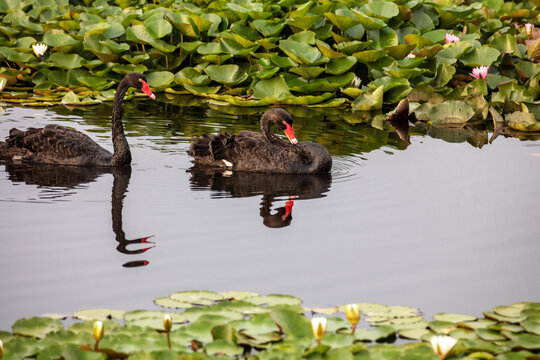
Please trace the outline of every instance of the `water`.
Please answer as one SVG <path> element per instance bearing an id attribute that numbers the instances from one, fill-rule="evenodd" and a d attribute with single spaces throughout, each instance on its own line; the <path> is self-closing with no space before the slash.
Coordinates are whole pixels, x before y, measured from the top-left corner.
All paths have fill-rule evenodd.
<path id="1" fill-rule="evenodd" d="M 492 133 L 485 129 L 429 129 L 420 123 L 411 128 L 410 146 L 392 128 L 378 124 L 378 129 L 364 123 L 354 125 L 344 120 L 361 122 L 361 114 L 352 115 L 341 110 L 318 111 L 301 108 L 287 108 L 295 117 L 295 132 L 298 139 L 319 142 L 328 148 L 335 162 L 330 176 L 299 176 L 214 173 L 194 170 L 187 152 L 191 136 L 224 131 L 235 133 L 242 129 L 257 130 L 261 109 L 232 109 L 204 104 L 191 98 L 167 99 L 158 102 L 132 100 L 125 105 L 125 122 L 133 157 L 131 170 L 108 170 L 88 168 L 36 167 L 0 163 L 0 290 L 0 329 L 8 330 L 15 319 L 50 313 L 70 313 L 87 308 L 152 309 L 152 299 L 180 290 L 206 289 L 218 291 L 241 290 L 268 293 L 286 293 L 301 297 L 307 306 L 321 307 L 339 305 L 353 301 L 417 306 L 428 315 L 437 312 L 458 312 L 478 315 L 494 306 L 519 301 L 539 301 L 540 252 L 538 214 L 540 203 L 540 143 L 499 136 L 489 145 Z M 110 104 L 97 107 L 77 109 L 56 108 L 38 109 L 5 106 L 0 117 L 0 133 L 3 137 L 13 127 L 39 127 L 54 122 L 86 132 L 105 148 L 112 149 L 109 133 Z"/>

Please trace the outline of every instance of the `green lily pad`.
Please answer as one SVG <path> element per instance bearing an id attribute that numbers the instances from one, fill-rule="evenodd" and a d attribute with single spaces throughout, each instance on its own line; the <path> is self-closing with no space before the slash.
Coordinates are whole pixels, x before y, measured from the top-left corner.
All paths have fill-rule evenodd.
<path id="1" fill-rule="evenodd" d="M 207 343 L 204 348 L 208 354 L 212 355 L 221 354 L 232 357 L 241 355 L 245 349 L 229 342 L 225 340 L 215 340 L 215 341 Z"/>
<path id="2" fill-rule="evenodd" d="M 352 106 L 353 110 L 377 110 L 382 108 L 383 100 L 384 88 L 383 84 L 376 89 L 371 92 L 367 92 L 362 94 L 356 99 L 353 101 Z"/>
<path id="3" fill-rule="evenodd" d="M 357 340 L 364 341 L 376 341 L 387 338 L 396 334 L 396 329 L 391 326 L 384 325 L 382 326 L 378 326 L 373 329 L 356 329 L 354 336 Z"/>
<path id="4" fill-rule="evenodd" d="M 168 308 L 175 308 L 179 309 L 186 308 L 190 308 L 194 306 L 193 304 L 189 302 L 179 301 L 172 299 L 169 297 L 160 297 L 153 300 L 156 305 Z"/>
<path id="5" fill-rule="evenodd" d="M 232 65 L 210 65 L 204 69 L 205 73 L 213 80 L 222 84 L 229 86 L 235 86 L 243 82 L 248 79 L 248 74 L 241 70 L 239 66 L 230 64 Z"/>
<path id="6" fill-rule="evenodd" d="M 257 305 L 261 305 L 265 304 L 270 306 L 277 305 L 300 305 L 302 302 L 302 300 L 296 297 L 288 295 L 272 294 L 273 295 L 251 297 L 244 300 Z"/>
<path id="7" fill-rule="evenodd" d="M 13 325 L 12 328 L 13 333 L 19 335 L 32 337 L 41 338 L 45 337 L 48 333 L 55 332 L 63 329 L 62 323 L 58 320 L 45 317 L 35 317 L 31 318 L 25 318 L 17 320 Z"/>
<path id="8" fill-rule="evenodd" d="M 149 84 L 152 88 L 163 89 L 170 86 L 174 79 L 174 74 L 168 71 L 155 71 L 146 74 L 147 79 Z"/>
<path id="9" fill-rule="evenodd" d="M 505 117 L 509 127 L 516 130 L 529 132 L 533 131 L 540 131 L 540 123 L 536 121 L 535 117 L 533 113 L 529 113 L 518 111 L 508 114 Z"/>
<path id="10" fill-rule="evenodd" d="M 474 116 L 475 112 L 473 108 L 468 104 L 462 101 L 450 100 L 434 106 L 428 112 L 429 121 L 434 125 L 463 125 Z"/>
<path id="11" fill-rule="evenodd" d="M 497 341 L 506 340 L 506 338 L 498 331 L 493 330 L 489 329 L 484 329 L 480 328 L 482 329 L 476 329 L 476 332 L 481 339 L 488 341 Z"/>
<path id="12" fill-rule="evenodd" d="M 50 29 L 44 33 L 43 38 L 43 42 L 50 46 L 73 46 L 79 43 L 79 41 L 75 39 L 68 34 L 62 30 L 56 29 Z"/>
<path id="13" fill-rule="evenodd" d="M 423 339 L 421 338 L 425 336 L 433 333 L 428 329 L 424 328 L 414 328 L 412 329 L 405 329 L 399 330 L 399 335 L 400 337 L 409 339 L 418 340 Z"/>
<path id="14" fill-rule="evenodd" d="M 291 96 L 289 89 L 285 81 L 282 76 L 277 76 L 272 78 L 259 80 L 253 87 L 253 97 L 260 99 L 266 98 L 283 99 L 286 97 Z M 252 300 L 252 298 L 246 300 Z"/>
<path id="15" fill-rule="evenodd" d="M 462 314 L 442 313 L 438 313 L 433 315 L 434 320 L 443 321 L 457 323 L 463 322 L 472 321 L 476 320 L 476 317 L 468 315 Z"/>
<path id="16" fill-rule="evenodd" d="M 75 69 L 81 67 L 82 62 L 83 58 L 78 55 L 74 54 L 69 54 L 55 53 L 50 56 L 50 58 L 53 62 L 55 66 L 65 69 Z"/>
<path id="17" fill-rule="evenodd" d="M 281 50 L 287 54 L 291 59 L 300 64 L 314 64 L 323 57 L 322 56 L 321 52 L 315 47 L 309 45 L 309 44 L 289 39 L 279 41 L 279 46 Z"/>
<path id="18" fill-rule="evenodd" d="M 211 305 L 215 301 L 219 300 L 223 300 L 223 296 L 215 292 L 209 291 L 184 291 L 180 292 L 175 292 L 170 295 L 170 298 L 177 301 L 188 302 L 198 305 Z"/>
<path id="19" fill-rule="evenodd" d="M 76 312 L 73 316 L 76 318 L 83 320 L 100 320 L 102 321 L 113 318 L 116 319 L 123 319 L 125 311 L 121 310 L 105 309 L 87 309 L 89 310 L 84 310 Z"/>
<path id="20" fill-rule="evenodd" d="M 275 323 L 278 324 L 286 336 L 293 337 L 305 337 L 312 336 L 312 333 L 310 321 L 303 316 L 291 311 L 287 310 L 278 309 L 274 309 L 270 312 L 270 316 Z"/>
<path id="21" fill-rule="evenodd" d="M 483 66 L 489 66 L 493 64 L 499 58 L 500 54 L 499 50 L 489 46 L 484 46 L 474 49 L 473 51 L 459 58 L 464 65 L 472 67 Z"/>

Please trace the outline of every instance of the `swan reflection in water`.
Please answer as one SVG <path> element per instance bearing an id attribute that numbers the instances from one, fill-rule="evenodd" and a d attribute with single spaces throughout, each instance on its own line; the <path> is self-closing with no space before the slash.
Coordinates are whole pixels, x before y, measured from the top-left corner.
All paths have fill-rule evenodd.
<path id="1" fill-rule="evenodd" d="M 154 243 L 148 240 L 154 235 L 130 240 L 126 239 L 122 219 L 123 201 L 128 187 L 131 174 L 131 166 L 113 168 L 92 166 L 70 166 L 17 162 L 3 162 L 9 180 L 13 182 L 23 182 L 29 185 L 38 185 L 42 190 L 39 197 L 44 200 L 59 199 L 57 198 L 73 195 L 72 189 L 80 189 L 82 184 L 95 182 L 102 175 L 110 172 L 113 176 L 113 183 L 111 199 L 112 228 L 118 245 L 116 249 L 120 252 L 127 255 L 134 255 L 143 253 L 154 247 Z M 123 267 L 135 267 L 148 265 L 149 261 L 144 260 L 126 262 Z M 135 249 L 127 249 L 132 245 L 139 244 L 150 245 Z"/>
<path id="2" fill-rule="evenodd" d="M 262 195 L 261 205 L 259 214 L 263 219 L 263 225 L 272 228 L 279 228 L 291 225 L 293 205 L 296 200 L 322 198 L 330 189 L 332 178 L 330 173 L 318 174 L 280 174 L 237 171 L 233 172 L 195 166 L 188 170 L 191 174 L 190 181 L 192 190 L 210 190 L 214 192 L 211 196 L 215 198 L 232 197 L 248 197 Z M 283 206 L 272 209 L 273 202 L 282 201 L 283 197 L 288 199 Z"/>

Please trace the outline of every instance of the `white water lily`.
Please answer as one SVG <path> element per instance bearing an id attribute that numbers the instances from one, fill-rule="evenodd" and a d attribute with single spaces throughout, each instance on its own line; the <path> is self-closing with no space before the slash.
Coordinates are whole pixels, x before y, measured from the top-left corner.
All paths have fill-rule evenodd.
<path id="1" fill-rule="evenodd" d="M 1 339 L 0 342 L 0 360 L 3 356 L 3 343 Z"/>
<path id="2" fill-rule="evenodd" d="M 47 45 L 42 43 L 40 43 L 32 45 L 33 50 L 35 54 L 38 58 L 42 56 L 46 51 L 48 47 Z"/>
<path id="3" fill-rule="evenodd" d="M 323 336 L 324 335 L 326 330 L 327 320 L 325 317 L 314 317 L 311 319 L 311 323 L 313 334 L 318 344 L 320 344 L 320 340 Z"/>
<path id="4" fill-rule="evenodd" d="M 357 87 L 359 87 L 361 83 L 361 81 L 362 81 L 360 77 L 355 76 L 351 81 L 350 84 L 350 86 Z"/>
<path id="5" fill-rule="evenodd" d="M 415 54 L 411 53 L 410 53 L 405 57 L 408 58 L 414 58 L 417 56 Z"/>
<path id="6" fill-rule="evenodd" d="M 445 358 L 455 345 L 457 343 L 457 339 L 453 338 L 454 337 L 443 335 L 445 336 L 433 336 L 430 341 L 434 352 L 438 355 L 441 360 Z"/>

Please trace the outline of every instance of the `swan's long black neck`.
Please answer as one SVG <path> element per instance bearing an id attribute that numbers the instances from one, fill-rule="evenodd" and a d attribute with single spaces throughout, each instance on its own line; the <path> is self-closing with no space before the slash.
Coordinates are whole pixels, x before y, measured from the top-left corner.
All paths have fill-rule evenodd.
<path id="1" fill-rule="evenodd" d="M 129 86 L 125 79 L 120 82 L 115 95 L 112 112 L 112 136 L 114 151 L 112 161 L 112 165 L 116 166 L 127 165 L 131 164 L 131 155 L 128 142 L 125 136 L 122 121 L 123 110 L 122 107 L 124 97 Z"/>
<path id="2" fill-rule="evenodd" d="M 274 121 L 267 116 L 266 115 L 266 114 L 261 118 L 260 123 L 261 132 L 265 139 L 271 143 L 281 145 L 286 145 L 286 143 L 272 132 L 271 127 L 271 125 Z"/>

